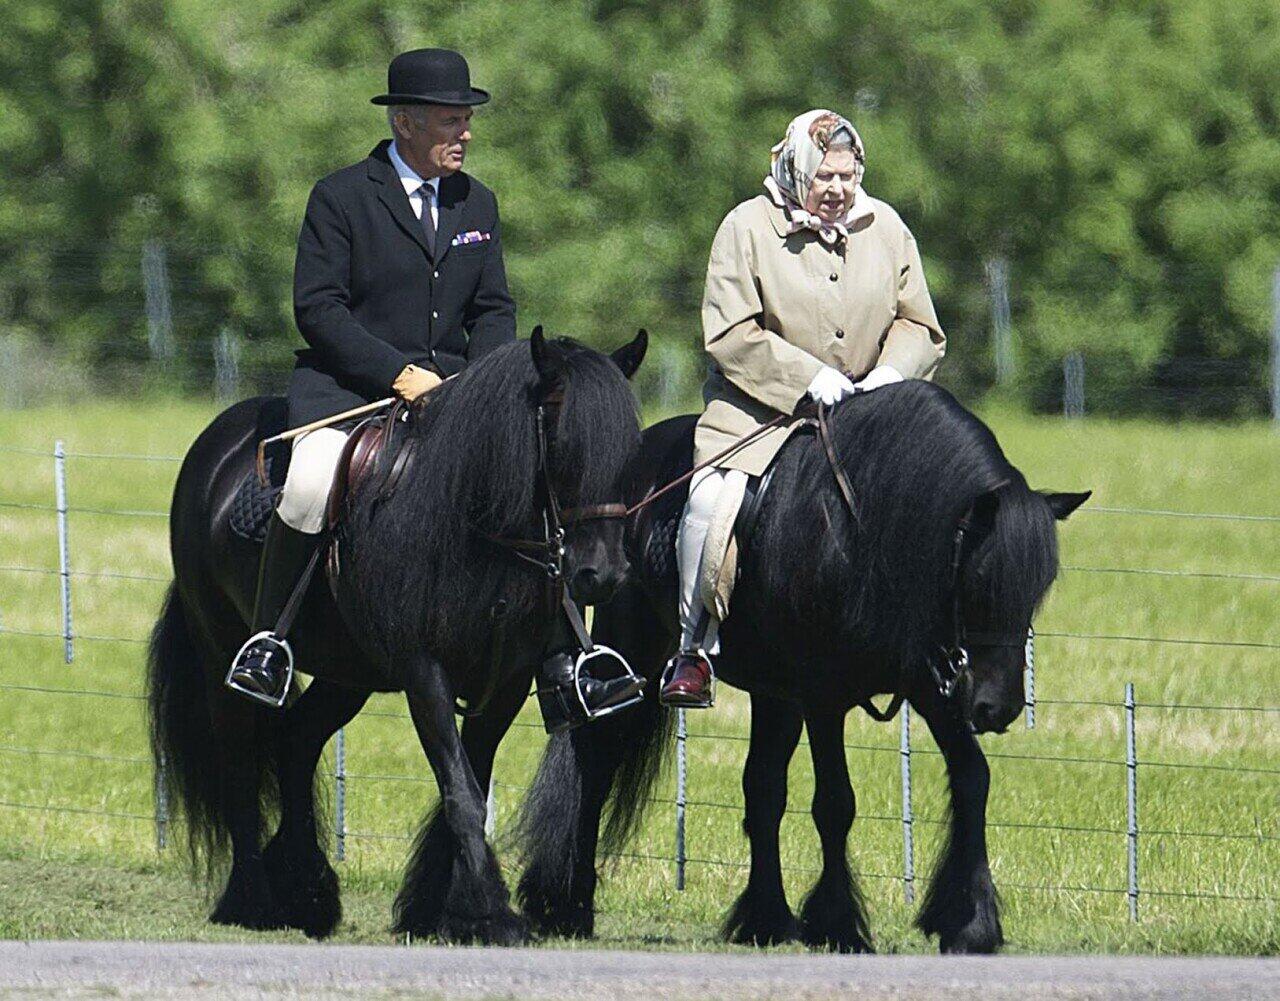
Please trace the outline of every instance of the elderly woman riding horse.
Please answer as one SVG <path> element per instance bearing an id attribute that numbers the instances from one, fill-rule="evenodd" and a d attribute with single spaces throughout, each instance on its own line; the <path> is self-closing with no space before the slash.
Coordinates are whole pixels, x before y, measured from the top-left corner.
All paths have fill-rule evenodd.
<path id="1" fill-rule="evenodd" d="M 885 720 L 906 702 L 923 717 L 946 762 L 952 805 L 948 836 L 916 923 L 948 952 L 993 952 L 1004 941 L 987 853 L 985 814 L 990 774 L 975 733 L 1003 731 L 1023 708 L 1024 647 L 1031 621 L 1058 570 L 1056 526 L 1089 495 L 1034 492 L 978 417 L 926 378 L 942 355 L 943 345 L 911 235 L 891 208 L 860 193 L 862 146 L 849 123 L 827 112 L 813 112 L 794 121 L 776 155 L 766 194 L 735 208 L 721 228 L 711 259 L 703 323 L 713 363 L 703 416 L 672 418 L 646 430 L 630 479 L 632 580 L 595 617 L 595 633 L 651 679 L 666 668 L 662 702 L 696 707 L 711 704 L 710 652 L 721 639 L 720 676 L 751 695 L 751 738 L 743 775 L 744 826 L 752 850 L 747 882 L 725 921 L 724 934 L 734 942 L 766 944 L 799 939 L 817 948 L 859 952 L 873 948 L 867 918 L 846 853 L 856 805 L 843 742 L 845 718 L 857 706 Z M 669 738 L 669 717 L 652 696 L 640 707 L 552 740 L 520 820 L 524 867 L 518 893 L 526 915 L 545 933 L 588 937 L 594 929 L 597 854 L 622 848 L 647 802 Z M 812 811 L 822 848 L 822 871 L 796 916 L 786 901 L 778 832 L 787 803 L 787 767 L 805 729 L 816 775 Z M 733 537 L 742 545 L 741 557 L 716 567 Z M 805 396 L 817 401 L 817 413 L 791 418 Z M 704 462 L 686 501 L 676 487 Z M 735 578 L 734 614 L 717 626 Z M 741 519 L 734 516 L 748 486 L 756 497 Z M 889 694 L 888 710 L 870 700 Z"/>
<path id="2" fill-rule="evenodd" d="M 802 421 L 780 421 L 807 398 L 830 406 L 849 395 L 912 378 L 930 378 L 943 355 L 944 343 L 913 236 L 891 206 L 868 195 L 861 186 L 866 157 L 861 139 L 846 118 L 818 108 L 794 119 L 776 147 L 762 194 L 736 207 L 722 223 L 711 249 L 702 314 L 705 346 L 711 362 L 694 444 L 697 467 L 679 533 L 681 644 L 665 675 L 661 698 L 666 705 L 706 709 L 714 699 L 712 657 L 718 650 L 718 625 L 727 613 L 735 562 L 731 531 L 750 476 L 761 476 Z M 759 431 L 744 448 L 734 444 Z"/>

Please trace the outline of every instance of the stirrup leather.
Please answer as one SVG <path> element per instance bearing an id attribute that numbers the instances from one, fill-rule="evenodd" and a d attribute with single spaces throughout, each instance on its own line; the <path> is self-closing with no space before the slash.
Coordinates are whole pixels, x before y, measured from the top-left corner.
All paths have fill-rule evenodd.
<path id="1" fill-rule="evenodd" d="M 701 658 L 708 666 L 710 670 L 709 701 L 706 708 L 714 708 L 716 700 L 717 678 L 713 661 L 700 645 L 693 650 L 682 650 L 668 660 L 660 677 L 659 686 L 660 693 L 667 685 L 671 681 L 676 663 L 681 656 L 696 656 Z"/>
<path id="2" fill-rule="evenodd" d="M 224 681 L 227 687 L 249 698 L 277 709 L 282 707 L 287 698 L 294 676 L 294 659 L 291 647 L 287 640 L 278 636 L 270 630 L 263 630 L 250 637 L 241 647 L 233 659 Z M 272 648 L 267 655 L 268 662 L 282 652 L 285 659 L 285 676 L 277 698 L 244 687 L 235 680 L 234 675 L 241 659 L 252 646 L 263 641 L 270 644 Z"/>

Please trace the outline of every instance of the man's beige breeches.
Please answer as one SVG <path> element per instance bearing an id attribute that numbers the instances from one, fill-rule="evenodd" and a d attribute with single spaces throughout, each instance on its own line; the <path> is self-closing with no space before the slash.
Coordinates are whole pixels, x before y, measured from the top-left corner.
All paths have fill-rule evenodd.
<path id="1" fill-rule="evenodd" d="M 323 428 L 298 437 L 293 443 L 290 463 L 277 512 L 283 522 L 297 531 L 315 535 L 323 528 L 327 501 L 341 453 L 348 437 L 347 433 L 331 428 Z"/>

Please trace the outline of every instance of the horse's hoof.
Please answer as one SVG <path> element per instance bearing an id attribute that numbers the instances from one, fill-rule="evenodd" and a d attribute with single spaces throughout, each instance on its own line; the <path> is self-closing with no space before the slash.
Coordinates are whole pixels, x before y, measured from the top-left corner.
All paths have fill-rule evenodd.
<path id="1" fill-rule="evenodd" d="M 309 938 L 322 939 L 331 935 L 340 921 L 342 913 L 338 878 L 327 858 L 314 844 L 301 846 L 291 853 L 287 843 L 276 837 L 262 854 L 273 896 L 278 901 L 285 925 L 303 931 Z"/>
<path id="2" fill-rule="evenodd" d="M 735 944 L 761 946 L 772 946 L 800 940 L 802 936 L 801 925 L 784 900 L 763 905 L 751 899 L 748 893 L 743 893 L 726 920 L 723 930 L 725 940 Z"/>
<path id="3" fill-rule="evenodd" d="M 594 937 L 594 914 L 589 907 L 566 907 L 553 912 L 532 912 L 526 907 L 524 912 L 532 932 L 541 938 L 562 938 L 584 940 Z"/>
<path id="4" fill-rule="evenodd" d="M 481 917 L 444 914 L 442 918 L 438 934 L 440 938 L 450 942 L 462 944 L 470 943 L 499 946 L 515 946 L 527 943 L 529 939 L 529 924 L 522 916 L 508 909 Z"/>
<path id="5" fill-rule="evenodd" d="M 285 919 L 271 893 L 269 885 L 264 873 L 258 872 L 252 877 L 233 871 L 227 886 L 209 918 L 213 924 L 238 926 L 254 930 L 274 930 L 286 927 Z"/>
<path id="6" fill-rule="evenodd" d="M 1003 943 L 1003 937 L 998 927 L 992 929 L 987 923 L 975 921 L 953 934 L 940 936 L 940 953 L 945 954 L 989 955 L 998 952 Z"/>
<path id="7" fill-rule="evenodd" d="M 805 945 L 813 950 L 848 954 L 875 954 L 874 946 L 855 932 L 848 933 L 837 931 L 819 932 L 805 926 L 802 936 Z"/>
<path id="8" fill-rule="evenodd" d="M 837 871 L 823 876 L 806 898 L 801 908 L 800 919 L 803 942 L 811 949 L 843 953 L 874 953 L 866 916 L 861 900 L 847 872 Z"/>

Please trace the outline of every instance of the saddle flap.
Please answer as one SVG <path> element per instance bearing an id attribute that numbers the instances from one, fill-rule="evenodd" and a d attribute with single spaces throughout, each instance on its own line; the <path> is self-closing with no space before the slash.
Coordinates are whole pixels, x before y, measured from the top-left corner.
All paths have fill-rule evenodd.
<path id="1" fill-rule="evenodd" d="M 347 439 L 341 452 L 326 504 L 326 521 L 329 528 L 334 529 L 340 520 L 347 497 L 362 485 L 372 470 L 376 468 L 390 433 L 387 418 L 379 416 L 366 419 L 356 426 Z"/>

